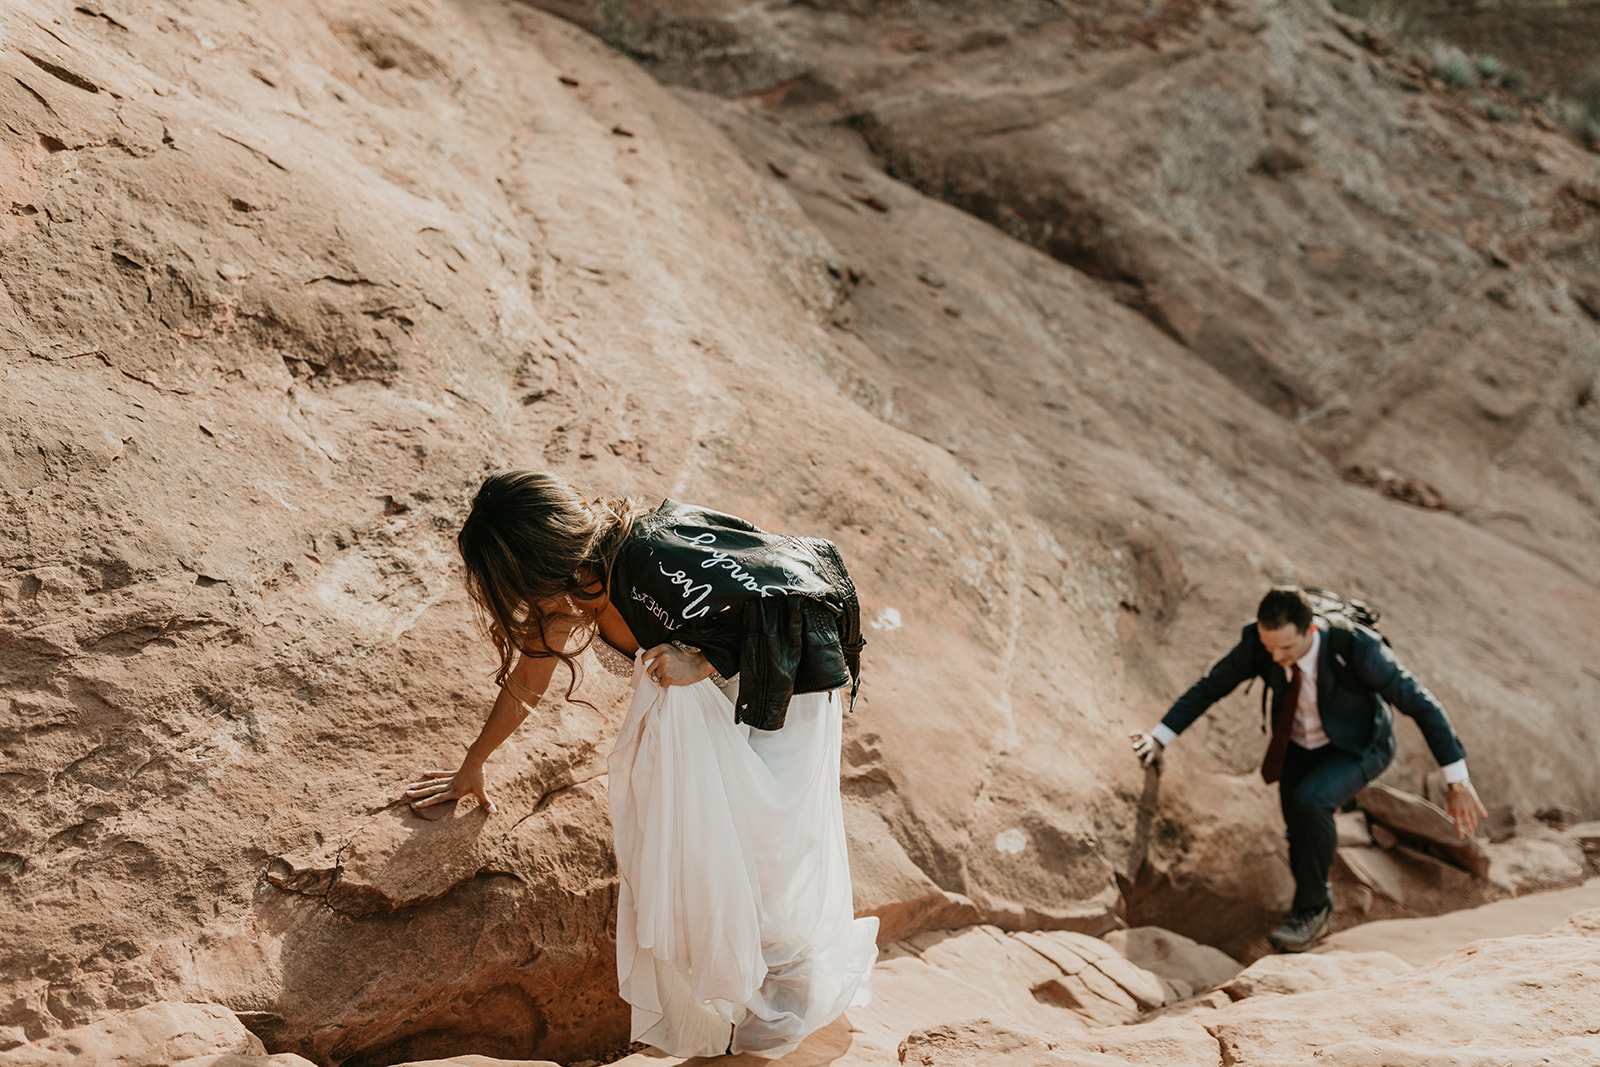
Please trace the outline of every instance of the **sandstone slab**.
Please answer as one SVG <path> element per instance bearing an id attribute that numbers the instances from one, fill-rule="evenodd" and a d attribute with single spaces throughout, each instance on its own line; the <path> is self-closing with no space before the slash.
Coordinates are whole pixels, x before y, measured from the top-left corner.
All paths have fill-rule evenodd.
<path id="1" fill-rule="evenodd" d="M 1369 848 L 1342 847 L 1336 851 L 1336 861 L 1342 864 L 1361 884 L 1395 902 L 1403 902 L 1406 898 L 1406 874 L 1402 861 L 1387 851 Z"/>
<path id="2" fill-rule="evenodd" d="M 1436 846 L 1464 868 L 1481 879 L 1489 876 L 1489 857 L 1484 845 L 1475 838 L 1462 838 L 1457 832 L 1453 822 L 1442 809 L 1422 798 L 1382 784 L 1373 784 L 1356 794 L 1356 802 L 1369 817 L 1397 832 L 1412 835 Z"/>
<path id="3" fill-rule="evenodd" d="M 1314 951 L 1389 951 L 1416 967 L 1426 966 L 1479 939 L 1540 934 L 1559 924 L 1565 916 L 1582 913 L 1591 915 L 1600 908 L 1600 880 L 1592 879 L 1581 886 L 1501 900 L 1430 917 L 1381 920 L 1337 931 Z"/>
<path id="4" fill-rule="evenodd" d="M 1367 847 L 1374 843 L 1365 815 L 1360 812 L 1335 812 L 1335 819 L 1338 847 Z"/>
<path id="5" fill-rule="evenodd" d="M 1238 974 L 1242 967 L 1237 961 L 1211 946 L 1199 944 L 1181 935 L 1154 927 L 1139 927 L 1107 934 L 1104 941 L 1131 962 L 1143 969 L 1166 979 L 1181 981 L 1194 993 L 1202 993 L 1222 985 Z"/>

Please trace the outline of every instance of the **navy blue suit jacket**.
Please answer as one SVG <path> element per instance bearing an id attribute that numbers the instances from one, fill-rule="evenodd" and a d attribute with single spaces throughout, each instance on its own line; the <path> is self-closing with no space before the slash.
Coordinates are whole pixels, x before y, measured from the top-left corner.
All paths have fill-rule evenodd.
<path id="1" fill-rule="evenodd" d="M 1318 707 L 1323 729 L 1333 745 L 1359 759 L 1369 780 L 1382 771 L 1394 757 L 1396 745 L 1390 704 L 1416 721 L 1440 766 L 1465 758 L 1465 753 L 1439 701 L 1399 663 L 1381 637 L 1362 627 L 1354 627 L 1348 664 L 1336 671 L 1328 620 L 1316 619 L 1322 630 L 1317 673 Z M 1209 708 L 1250 678 L 1261 678 L 1270 689 L 1274 722 L 1282 704 L 1288 684 L 1287 671 L 1273 662 L 1260 639 L 1255 621 L 1245 625 L 1238 644 L 1173 704 L 1161 722 L 1178 735 Z M 1340 672 L 1353 684 L 1348 687 L 1339 680 Z"/>

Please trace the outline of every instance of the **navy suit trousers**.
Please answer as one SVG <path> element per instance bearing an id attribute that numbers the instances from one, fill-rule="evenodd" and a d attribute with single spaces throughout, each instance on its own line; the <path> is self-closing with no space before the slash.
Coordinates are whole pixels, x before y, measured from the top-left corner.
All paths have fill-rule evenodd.
<path id="1" fill-rule="evenodd" d="M 1334 812 L 1368 783 L 1359 759 L 1330 744 L 1309 751 L 1291 742 L 1287 749 L 1280 784 L 1280 803 L 1288 831 L 1290 867 L 1296 884 L 1293 908 L 1297 911 L 1318 910 L 1332 902 L 1328 879 L 1337 844 Z"/>

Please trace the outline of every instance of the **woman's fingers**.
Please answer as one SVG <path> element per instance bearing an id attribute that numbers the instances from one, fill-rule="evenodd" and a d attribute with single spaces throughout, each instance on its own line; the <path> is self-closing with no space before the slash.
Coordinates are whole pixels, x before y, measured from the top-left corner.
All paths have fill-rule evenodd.
<path id="1" fill-rule="evenodd" d="M 410 784 L 403 793 L 413 809 L 419 810 L 468 797 L 475 797 L 487 814 L 494 814 L 499 810 L 489 795 L 482 764 L 466 760 L 455 772 L 435 771 L 423 772 L 421 779 Z"/>
<path id="2" fill-rule="evenodd" d="M 655 646 L 645 651 L 642 656 L 643 666 L 647 675 L 659 685 L 663 683 L 666 662 L 664 657 L 670 646 L 664 644 Z"/>
<path id="3" fill-rule="evenodd" d="M 642 660 L 648 677 L 662 687 L 691 685 L 708 676 L 714 670 L 702 652 L 682 648 L 669 643 L 652 647 L 642 654 Z"/>
<path id="4" fill-rule="evenodd" d="M 668 684 L 667 673 L 667 654 L 671 649 L 671 645 L 662 644 L 653 647 L 645 651 L 642 656 L 643 667 L 648 677 L 657 684 L 664 686 Z"/>

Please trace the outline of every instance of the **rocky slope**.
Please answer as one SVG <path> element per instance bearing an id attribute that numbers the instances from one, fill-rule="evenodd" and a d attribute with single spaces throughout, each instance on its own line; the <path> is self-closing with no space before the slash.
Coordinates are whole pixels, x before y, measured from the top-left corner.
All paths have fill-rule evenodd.
<path id="1" fill-rule="evenodd" d="M 780 1067 L 878 1067 L 895 1063 L 944 1067 L 962 1064 L 1213 1067 L 1235 1064 L 1299 1064 L 1322 1057 L 1388 1064 L 1589 1064 L 1600 1054 L 1592 1022 L 1594 938 L 1600 930 L 1600 910 L 1583 910 L 1548 930 L 1539 917 L 1600 899 L 1600 880 L 1563 893 L 1504 902 L 1438 919 L 1412 919 L 1376 924 L 1408 958 L 1381 949 L 1351 950 L 1334 940 L 1311 955 L 1267 957 L 1245 969 L 1222 953 L 1153 927 L 1122 931 L 1102 941 L 1072 932 L 1009 934 L 986 925 L 928 933 L 888 946 L 874 974 L 874 1000 L 808 1038 Z M 228 1011 L 216 1005 L 156 1004 L 0 1054 L 5 1067 L 59 1067 L 88 1060 L 128 1067 L 303 1067 L 312 1062 L 291 1052 L 268 1056 Z M 618 1060 L 618 1067 L 755 1067 L 771 1061 L 748 1055 L 679 1060 L 644 1051 Z M 556 1067 L 550 1062 L 468 1055 L 405 1063 L 397 1067 Z"/>
<path id="2" fill-rule="evenodd" d="M 571 7 L 643 65 L 552 14 L 514 3 L 41 3 L 0 11 L 0 508 L 0 777 L 0 1043 L 19 1046 L 161 1001 L 225 1004 L 273 1052 L 357 1065 L 466 1053 L 582 1059 L 623 1044 L 609 929 L 614 890 L 601 769 L 622 693 L 597 670 L 584 680 L 596 708 L 548 702 L 493 764 L 502 815 L 467 806 L 429 823 L 393 803 L 409 774 L 452 762 L 490 703 L 489 664 L 452 561 L 452 534 L 476 480 L 499 464 L 549 465 L 592 487 L 705 501 L 775 528 L 833 536 L 851 559 L 872 625 L 864 701 L 846 727 L 846 795 L 860 910 L 882 916 L 886 941 L 968 924 L 1089 932 L 1153 922 L 1238 950 L 1268 926 L 1288 887 L 1272 796 L 1252 776 L 1260 740 L 1252 697 L 1237 696 L 1185 737 L 1163 782 L 1141 779 L 1125 741 L 1221 650 L 1268 581 L 1295 578 L 1369 595 L 1410 663 L 1452 709 L 1490 803 L 1597 815 L 1596 621 L 1596 159 L 1554 130 L 1492 124 L 1314 8 L 1009 6 Z M 1431 761 L 1406 724 L 1390 783 L 1421 791 Z"/>

